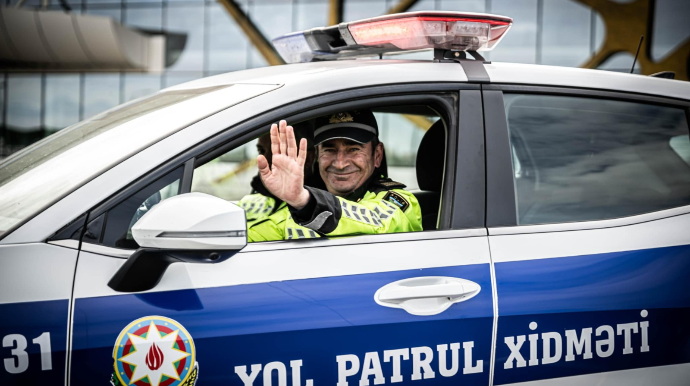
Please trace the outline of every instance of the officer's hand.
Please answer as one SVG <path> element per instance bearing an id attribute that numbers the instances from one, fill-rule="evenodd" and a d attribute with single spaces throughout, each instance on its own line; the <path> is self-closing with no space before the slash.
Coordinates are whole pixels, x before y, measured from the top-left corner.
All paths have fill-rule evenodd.
<path id="1" fill-rule="evenodd" d="M 263 155 L 258 155 L 257 162 L 261 178 L 265 187 L 278 198 L 299 211 L 309 202 L 309 193 L 304 187 L 304 168 L 307 152 L 307 142 L 304 138 L 300 141 L 299 152 L 297 148 L 293 127 L 287 125 L 285 120 L 281 120 L 279 126 L 272 124 L 270 132 L 272 156 L 272 163 L 270 167 L 267 160 Z"/>

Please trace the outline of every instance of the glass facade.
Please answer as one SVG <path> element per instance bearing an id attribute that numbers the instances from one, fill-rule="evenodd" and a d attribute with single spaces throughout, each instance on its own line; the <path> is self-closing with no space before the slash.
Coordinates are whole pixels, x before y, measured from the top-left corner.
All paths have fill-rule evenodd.
<path id="1" fill-rule="evenodd" d="M 161 73 L 121 73 L 87 72 L 82 73 L 16 72 L 0 73 L 0 159 L 57 130 L 94 115 L 118 104 L 150 94 L 160 89 L 205 76 L 268 65 L 220 3 L 207 0 L 66 0 L 73 12 L 109 17 L 129 26 L 147 30 L 186 34 L 186 44 L 176 61 Z M 410 10 L 439 10 L 495 13 L 514 17 L 515 24 L 497 50 L 486 55 L 488 60 L 566 66 L 580 66 L 602 45 L 605 33 L 603 21 L 593 10 L 573 0 L 419 0 Z M 236 0 L 268 39 L 293 31 L 327 25 L 330 0 Z M 690 10 L 690 3 L 683 0 L 657 0 L 654 14 L 655 26 L 652 39 L 652 54 L 655 59 L 662 58 L 690 35 L 690 24 L 684 19 Z M 400 0 L 344 0 L 343 20 L 353 20 L 382 15 Z M 623 53 L 606 63 L 601 68 L 617 71 L 628 71 L 633 58 Z M 23 7 L 38 7 L 41 0 L 27 0 Z M 61 10 L 57 1 L 52 1 L 50 9 Z M 429 55 L 416 53 L 411 56 L 418 59 Z M 15 4 L 17 0 L 5 0 L 6 4 Z"/>

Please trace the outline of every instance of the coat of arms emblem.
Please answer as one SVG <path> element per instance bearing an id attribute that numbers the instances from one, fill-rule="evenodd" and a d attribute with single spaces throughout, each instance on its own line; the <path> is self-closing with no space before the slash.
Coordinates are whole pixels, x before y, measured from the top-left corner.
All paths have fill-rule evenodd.
<path id="1" fill-rule="evenodd" d="M 148 316 L 136 320 L 127 325 L 118 336 L 113 352 L 114 372 L 110 380 L 113 386 L 127 385 L 146 386 L 194 386 L 198 376 L 198 366 L 196 360 L 194 343 L 191 336 L 181 324 L 170 318 L 159 316 Z"/>

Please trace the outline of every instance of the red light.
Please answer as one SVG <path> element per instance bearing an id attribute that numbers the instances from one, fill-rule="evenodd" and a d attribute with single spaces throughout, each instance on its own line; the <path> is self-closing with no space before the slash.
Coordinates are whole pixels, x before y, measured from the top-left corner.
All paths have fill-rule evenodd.
<path id="1" fill-rule="evenodd" d="M 512 19 L 488 15 L 484 17 L 474 14 L 454 17 L 418 14 L 411 16 L 400 17 L 395 15 L 371 19 L 353 23 L 348 26 L 350 32 L 356 43 L 360 45 L 371 46 L 390 44 L 404 50 L 428 48 L 438 48 L 469 51 L 484 51 L 491 50 L 498 42 L 512 24 Z"/>
<path id="2" fill-rule="evenodd" d="M 492 25 L 509 25 L 512 23 L 507 21 L 492 20 L 488 21 L 487 19 L 458 18 L 442 17 L 418 17 L 418 19 L 425 21 L 429 20 L 438 21 L 452 22 L 461 21 L 469 22 L 488 23 Z"/>

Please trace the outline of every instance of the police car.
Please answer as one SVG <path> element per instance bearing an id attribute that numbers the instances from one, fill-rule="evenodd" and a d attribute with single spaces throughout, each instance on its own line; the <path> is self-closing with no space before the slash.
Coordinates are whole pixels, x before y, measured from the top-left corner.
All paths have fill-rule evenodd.
<path id="1" fill-rule="evenodd" d="M 493 49 L 513 24 L 511 18 L 482 14 L 423 12 L 382 17 L 300 32 L 274 40 L 285 61 L 305 63 L 230 73 L 182 84 L 116 108 L 61 131 L 4 161 L 0 166 L 0 324 L 1 385 L 278 385 L 282 386 L 418 384 L 488 385 L 519 384 L 540 385 L 688 385 L 690 381 L 690 148 L 688 137 L 690 85 L 680 81 L 602 71 L 487 62 L 479 52 Z M 249 192 L 248 178 L 256 172 L 254 142 L 281 118 L 294 123 L 356 108 L 371 108 L 378 119 L 391 177 L 403 183 L 418 197 L 424 218 L 424 232 L 247 243 L 244 212 L 232 203 Z M 427 49 L 428 60 L 388 60 L 390 52 Z"/>

